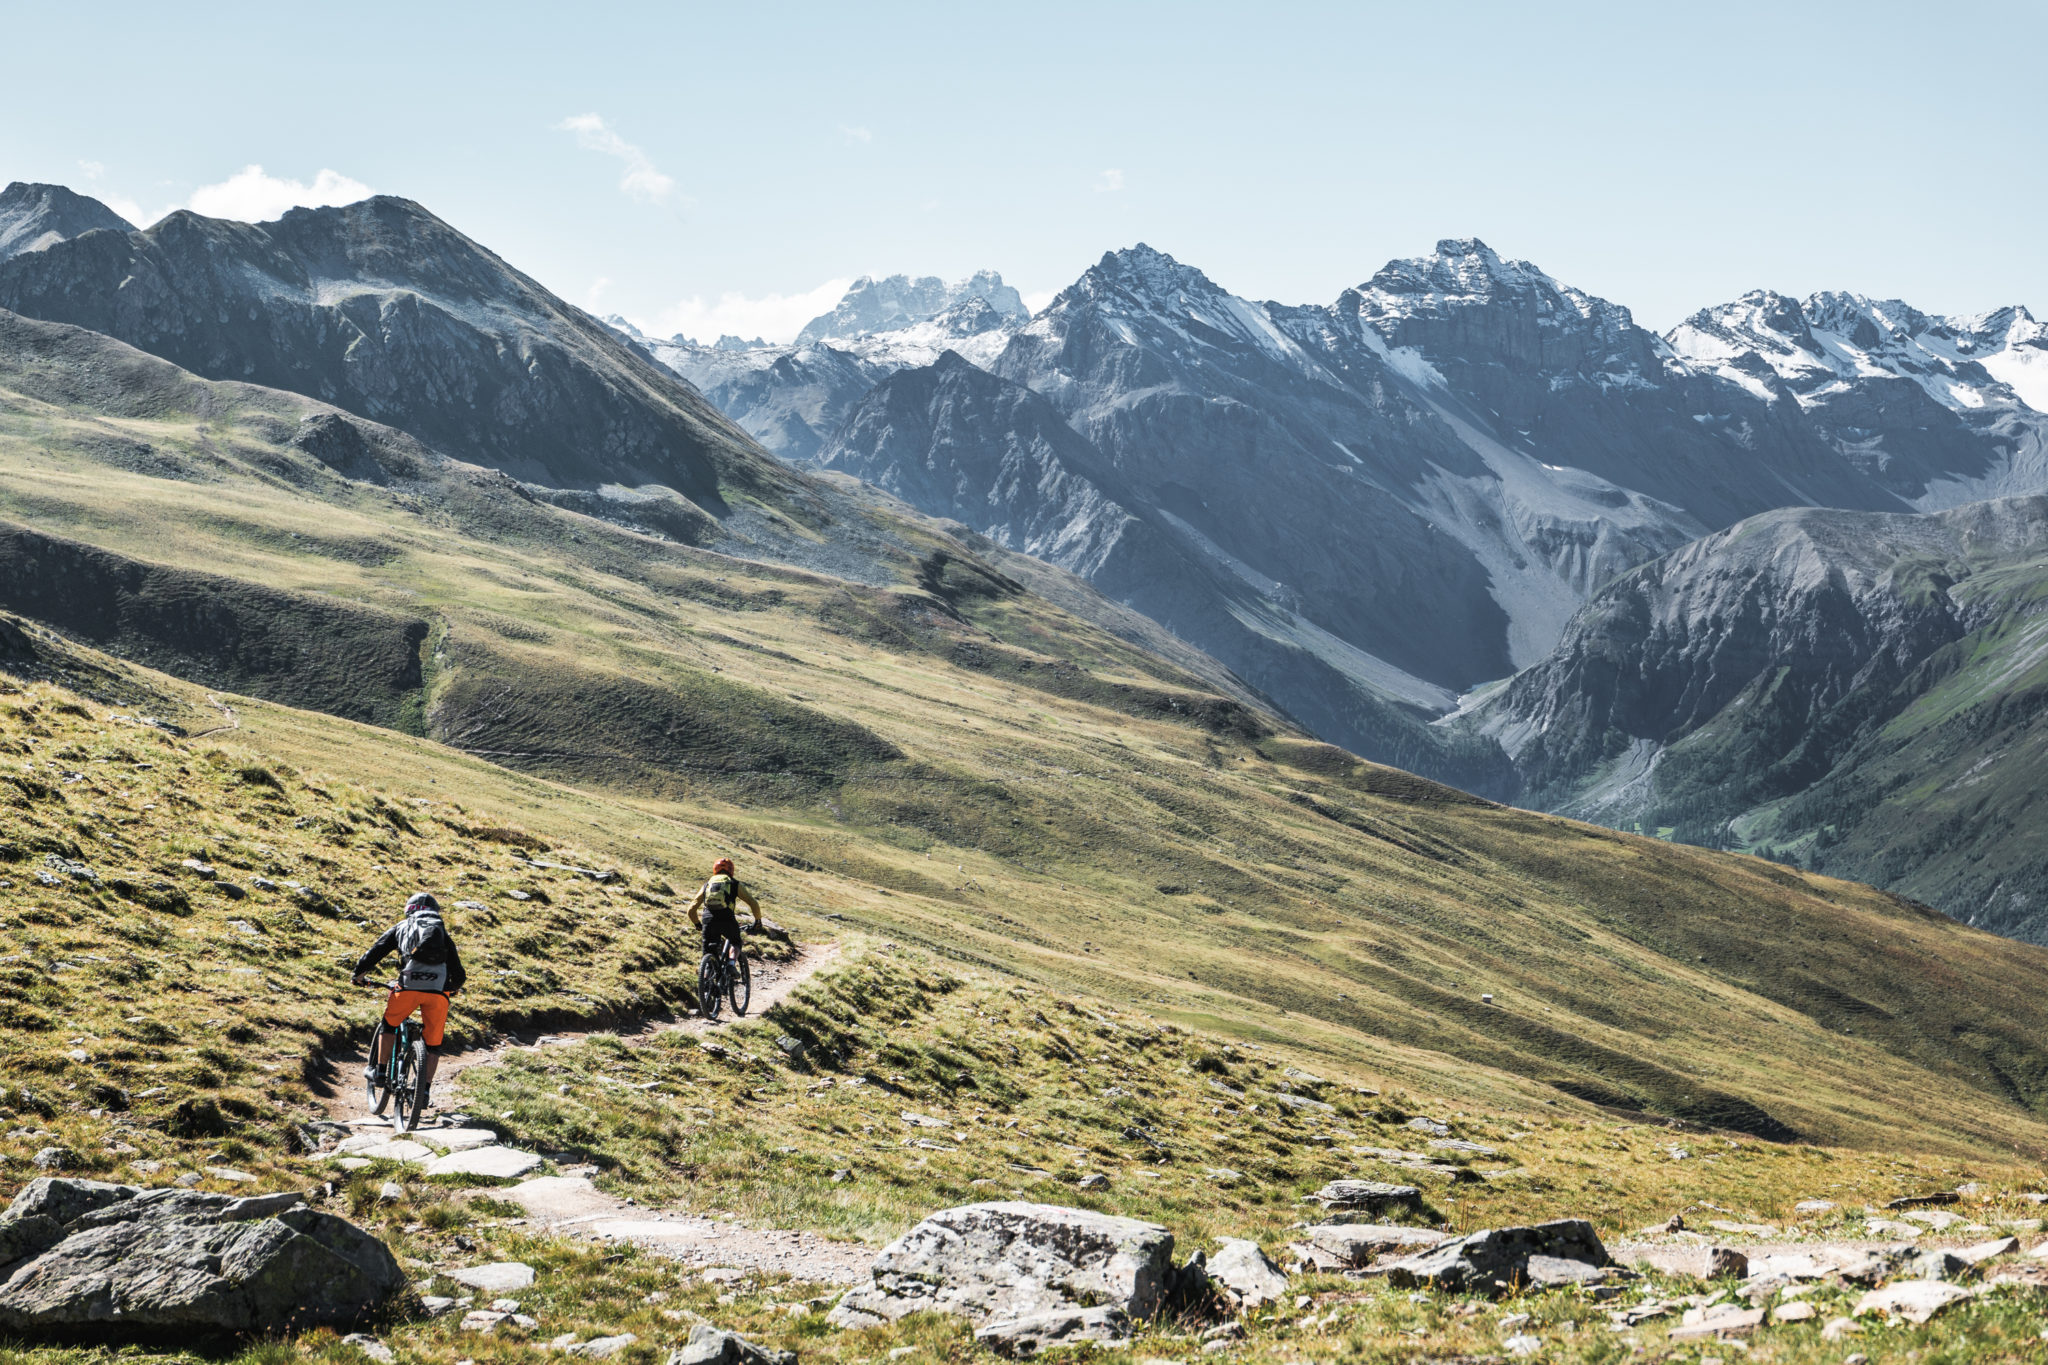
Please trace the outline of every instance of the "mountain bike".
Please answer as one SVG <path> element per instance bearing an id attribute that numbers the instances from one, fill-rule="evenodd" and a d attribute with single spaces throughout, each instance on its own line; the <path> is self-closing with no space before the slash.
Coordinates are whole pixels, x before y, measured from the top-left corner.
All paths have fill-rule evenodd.
<path id="1" fill-rule="evenodd" d="M 721 940 L 721 950 L 716 954 L 705 953 L 700 966 L 699 983 L 700 1011 L 705 1019 L 716 1020 L 723 1002 L 729 1002 L 735 1016 L 746 1015 L 751 993 L 750 968 L 733 939 Z"/>
<path id="2" fill-rule="evenodd" d="M 395 1030 L 389 1057 L 375 1075 L 365 1079 L 371 1113 L 381 1115 L 395 1098 L 397 1104 L 393 1119 L 394 1132 L 405 1133 L 418 1128 L 428 1095 L 417 1079 L 427 1054 L 420 1023 L 409 1016 Z M 372 987 L 389 993 L 398 990 L 396 982 Z"/>

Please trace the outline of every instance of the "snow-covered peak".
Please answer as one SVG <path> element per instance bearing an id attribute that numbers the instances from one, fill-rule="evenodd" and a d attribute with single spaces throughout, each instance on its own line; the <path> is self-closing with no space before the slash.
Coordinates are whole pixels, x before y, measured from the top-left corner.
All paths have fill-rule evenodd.
<path id="1" fill-rule="evenodd" d="M 1002 317 L 1020 321 L 1030 314 L 1017 290 L 1004 283 L 998 271 L 982 270 L 952 285 L 935 276 L 911 277 L 899 274 L 879 279 L 867 275 L 856 281 L 833 309 L 808 323 L 798 335 L 798 345 L 834 338 L 853 338 L 868 334 L 893 331 L 927 321 L 970 299 L 981 300 Z"/>
<path id="2" fill-rule="evenodd" d="M 1864 381 L 1904 378 L 1918 383 L 1934 400 L 1959 413 L 2018 403 L 2048 412 L 2048 333 L 2022 308 L 2005 308 L 1974 317 L 1950 319 L 1927 314 L 1899 300 L 1882 300 L 1842 291 L 1819 291 L 1799 304 L 1773 291 L 1759 290 L 1689 317 L 1666 338 L 1675 353 L 1688 363 L 1752 389 L 1767 383 L 1766 370 L 1774 373 L 1809 407 Z"/>
<path id="3" fill-rule="evenodd" d="M 1244 343 L 1300 369 L 1312 364 L 1297 344 L 1276 325 L 1270 306 L 1243 299 L 1215 284 L 1205 274 L 1144 243 L 1106 254 L 1023 329 L 1022 336 L 1043 340 L 1065 335 L 1079 318 L 1089 318 L 1113 332 L 1122 344 L 1173 352 L 1221 343 Z"/>
<path id="4" fill-rule="evenodd" d="M 1391 261 L 1357 290 L 1365 316 L 1393 319 L 1424 314 L 1442 314 L 1473 307 L 1511 303 L 1564 319 L 1597 320 L 1614 327 L 1633 326 L 1628 309 L 1562 284 L 1528 261 L 1505 259 L 1477 237 L 1440 239 L 1431 255 Z"/>

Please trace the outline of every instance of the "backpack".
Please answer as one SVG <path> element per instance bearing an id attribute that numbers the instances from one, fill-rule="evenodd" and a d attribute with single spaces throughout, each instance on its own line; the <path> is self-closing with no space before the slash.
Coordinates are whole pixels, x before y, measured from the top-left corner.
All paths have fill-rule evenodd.
<path id="1" fill-rule="evenodd" d="M 398 944 L 401 960 L 398 983 L 402 991 L 439 992 L 445 989 L 448 977 L 447 961 L 449 941 L 442 918 L 435 910 L 419 909 L 408 915 L 398 930 Z"/>
<path id="2" fill-rule="evenodd" d="M 720 873 L 706 882 L 704 890 L 706 913 L 721 916 L 731 915 L 735 912 L 737 884 L 733 877 Z"/>

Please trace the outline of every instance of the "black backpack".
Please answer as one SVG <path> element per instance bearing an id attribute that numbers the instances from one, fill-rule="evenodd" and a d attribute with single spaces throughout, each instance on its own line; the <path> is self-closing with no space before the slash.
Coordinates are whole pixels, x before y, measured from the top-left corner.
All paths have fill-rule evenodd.
<path id="1" fill-rule="evenodd" d="M 450 941 L 440 914 L 436 910 L 421 908 L 411 911 L 399 928 L 398 943 L 401 960 L 398 983 L 403 991 L 439 992 L 446 989 Z"/>

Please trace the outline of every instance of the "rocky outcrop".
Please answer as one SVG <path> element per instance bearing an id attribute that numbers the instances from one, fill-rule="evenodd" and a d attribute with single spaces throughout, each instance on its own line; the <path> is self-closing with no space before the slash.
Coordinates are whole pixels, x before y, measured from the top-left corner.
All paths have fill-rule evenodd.
<path id="1" fill-rule="evenodd" d="M 1421 1190 L 1415 1186 L 1360 1179 L 1339 1179 L 1327 1183 L 1308 1198 L 1327 1211 L 1355 1214 L 1380 1215 L 1397 1211 L 1419 1211 L 1422 1206 Z"/>
<path id="2" fill-rule="evenodd" d="M 954 1207 L 931 1215 L 883 1250 L 872 1265 L 873 1286 L 848 1292 L 828 1317 L 836 1327 L 855 1328 L 895 1320 L 915 1311 L 961 1315 L 989 1333 L 984 1339 L 997 1348 L 1024 1355 L 1054 1341 L 1122 1337 L 1130 1323 L 1151 1318 L 1187 1293 L 1189 1277 L 1173 1264 L 1173 1234 L 1156 1224 L 1058 1206 L 1013 1201 Z"/>
<path id="3" fill-rule="evenodd" d="M 1391 1283 L 1406 1287 L 1424 1287 L 1448 1292 L 1498 1295 L 1528 1285 L 1569 1283 L 1594 1278 L 1611 1260 L 1590 1223 L 1582 1220 L 1562 1220 L 1536 1225 L 1483 1230 L 1389 1265 L 1386 1274 Z"/>
<path id="4" fill-rule="evenodd" d="M 1205 1269 L 1212 1288 L 1227 1296 L 1233 1307 L 1250 1312 L 1265 1304 L 1279 1301 L 1287 1292 L 1288 1278 L 1254 1241 L 1236 1238 L 1220 1238 L 1221 1249 L 1206 1262 Z"/>
<path id="5" fill-rule="evenodd" d="M 693 1325 L 685 1345 L 671 1353 L 665 1365 L 796 1365 L 796 1352 L 774 1350 L 761 1346 L 738 1334 L 703 1323 Z"/>
<path id="6" fill-rule="evenodd" d="M 33 1336 L 125 1337 L 264 1332 L 353 1323 L 378 1311 L 405 1287 L 405 1276 L 384 1244 L 341 1218 L 312 1210 L 294 1193 L 240 1199 L 173 1188 L 146 1191 L 102 1182 L 41 1178 L 24 1187 L 0 1220 L 0 1329 Z"/>

